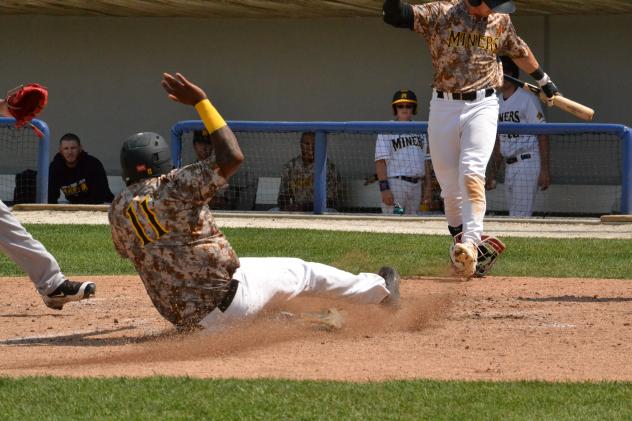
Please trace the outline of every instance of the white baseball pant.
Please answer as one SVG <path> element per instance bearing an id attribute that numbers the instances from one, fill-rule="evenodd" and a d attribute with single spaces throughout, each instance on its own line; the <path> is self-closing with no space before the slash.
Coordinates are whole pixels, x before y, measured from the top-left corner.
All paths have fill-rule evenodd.
<path id="1" fill-rule="evenodd" d="M 377 304 L 389 295 L 384 279 L 377 274 L 369 273 L 352 274 L 324 264 L 309 262 L 296 258 L 279 258 L 275 257 L 253 258 L 240 258 L 240 266 L 232 277 L 240 282 L 237 291 L 231 305 L 222 313 L 217 307 L 200 322 L 201 326 L 212 331 L 219 330 L 233 322 L 257 315 L 268 305 L 290 300 L 300 295 L 339 298 L 361 304 Z"/>
<path id="2" fill-rule="evenodd" d="M 509 211 L 509 216 L 516 217 L 528 217 L 532 216 L 535 197 L 538 190 L 538 180 L 541 166 L 539 153 L 530 152 L 532 158 L 517 161 L 511 164 L 506 164 L 505 169 L 505 196 L 508 203 Z"/>
<path id="3" fill-rule="evenodd" d="M 445 213 L 449 225 L 455 227 L 463 224 L 463 242 L 479 243 L 483 232 L 483 221 L 486 209 L 485 182 L 485 171 L 493 150 L 496 136 L 499 104 L 495 94 L 484 98 L 484 91 L 479 91 L 479 99 L 472 101 L 464 101 L 438 98 L 435 91 L 430 104 L 429 126 L 428 130 L 430 151 L 436 176 L 441 188 L 441 195 L 444 200 Z"/>
<path id="4" fill-rule="evenodd" d="M 413 215 L 417 214 L 421 203 L 422 194 L 421 179 L 417 184 L 396 178 L 389 178 L 388 180 L 390 189 L 393 195 L 394 203 L 398 204 L 404 209 L 404 213 Z M 394 210 L 394 206 L 389 206 L 381 202 L 382 214 L 393 214 Z"/>
<path id="5" fill-rule="evenodd" d="M 27 274 L 41 295 L 47 295 L 52 293 L 58 286 L 62 284 L 65 278 L 61 272 L 58 264 L 55 259 L 45 248 L 41 243 L 33 238 L 12 214 L 7 206 L 0 200 L 0 249 Z"/>

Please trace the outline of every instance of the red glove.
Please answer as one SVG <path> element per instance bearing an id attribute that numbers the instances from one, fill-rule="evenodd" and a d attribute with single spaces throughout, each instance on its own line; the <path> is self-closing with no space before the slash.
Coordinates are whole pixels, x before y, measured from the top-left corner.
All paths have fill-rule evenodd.
<path id="1" fill-rule="evenodd" d="M 7 108 L 10 113 L 16 120 L 16 127 L 21 127 L 25 125 L 38 115 L 44 108 L 47 104 L 48 94 L 47 88 L 36 83 L 20 86 L 8 92 L 6 98 Z"/>

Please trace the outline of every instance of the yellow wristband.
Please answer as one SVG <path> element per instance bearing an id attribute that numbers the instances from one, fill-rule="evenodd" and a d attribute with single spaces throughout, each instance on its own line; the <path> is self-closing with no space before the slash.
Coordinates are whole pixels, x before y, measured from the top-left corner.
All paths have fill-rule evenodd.
<path id="1" fill-rule="evenodd" d="M 195 108 L 202 120 L 209 133 L 212 133 L 217 130 L 223 127 L 227 126 L 226 122 L 215 108 L 208 99 L 204 99 L 196 104 Z"/>

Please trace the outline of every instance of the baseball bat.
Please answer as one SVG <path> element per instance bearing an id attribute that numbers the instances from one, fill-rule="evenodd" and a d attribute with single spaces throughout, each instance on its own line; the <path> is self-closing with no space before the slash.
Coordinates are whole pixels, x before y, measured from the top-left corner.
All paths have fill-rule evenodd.
<path id="1" fill-rule="evenodd" d="M 553 96 L 552 101 L 554 106 L 563 110 L 585 121 L 591 121 L 594 115 L 594 110 L 586 106 L 571 100 L 559 94 Z M 539 97 L 542 102 L 546 103 L 548 99 L 541 88 L 510 76 L 504 73 L 504 79 L 512 83 L 519 88 L 521 88 Z"/>

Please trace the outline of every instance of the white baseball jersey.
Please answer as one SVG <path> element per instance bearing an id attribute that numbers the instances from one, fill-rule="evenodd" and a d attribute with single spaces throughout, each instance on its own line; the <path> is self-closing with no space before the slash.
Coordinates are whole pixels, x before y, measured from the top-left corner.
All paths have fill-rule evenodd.
<path id="1" fill-rule="evenodd" d="M 517 89 L 510 97 L 505 100 L 501 94 L 499 97 L 499 122 L 508 123 L 546 123 L 543 113 L 541 105 L 537 97 L 521 89 Z M 499 136 L 500 140 L 500 151 L 503 157 L 511 157 L 526 153 L 539 153 L 538 137 L 534 135 L 503 134 Z"/>
<path id="2" fill-rule="evenodd" d="M 386 160 L 387 168 L 387 177 L 407 176 L 410 177 L 423 177 L 425 170 L 424 163 L 427 158 L 427 154 L 428 142 L 426 134 L 379 134 L 377 140 L 375 154 L 375 161 Z"/>

